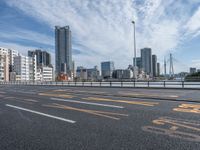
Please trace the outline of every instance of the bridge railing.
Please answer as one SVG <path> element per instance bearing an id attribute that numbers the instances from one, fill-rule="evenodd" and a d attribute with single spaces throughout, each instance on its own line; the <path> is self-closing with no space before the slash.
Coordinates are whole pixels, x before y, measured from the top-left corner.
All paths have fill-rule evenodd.
<path id="1" fill-rule="evenodd" d="M 130 82 L 124 81 L 118 82 L 114 81 L 106 82 L 74 82 L 70 81 L 64 82 L 41 82 L 23 81 L 17 81 L 13 82 L 0 82 L 1 85 L 42 85 L 46 86 L 50 85 L 55 86 L 66 86 L 85 87 L 116 87 L 135 88 L 169 88 L 188 89 L 200 89 L 200 82 L 193 82 L 175 81 L 134 81 Z"/>

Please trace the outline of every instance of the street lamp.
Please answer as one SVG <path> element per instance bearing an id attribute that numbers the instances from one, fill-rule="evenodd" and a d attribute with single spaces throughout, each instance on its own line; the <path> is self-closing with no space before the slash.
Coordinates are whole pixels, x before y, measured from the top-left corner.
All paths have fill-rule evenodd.
<path id="1" fill-rule="evenodd" d="M 132 21 L 134 32 L 134 77 L 136 81 L 137 79 L 137 75 L 136 68 L 137 70 L 136 59 L 136 40 L 135 27 L 135 21 Z"/>

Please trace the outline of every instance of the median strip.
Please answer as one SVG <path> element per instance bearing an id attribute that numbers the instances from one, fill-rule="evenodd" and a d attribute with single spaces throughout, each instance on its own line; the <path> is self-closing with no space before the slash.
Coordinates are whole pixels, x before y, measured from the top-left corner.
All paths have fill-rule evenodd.
<path id="1" fill-rule="evenodd" d="M 36 111 L 24 108 L 12 105 L 8 104 L 5 105 L 8 107 L 10 107 L 16 109 L 25 111 L 29 112 L 43 116 L 55 119 L 70 123 L 76 123 L 76 121 L 71 120 L 59 117 L 51 115 Z"/>

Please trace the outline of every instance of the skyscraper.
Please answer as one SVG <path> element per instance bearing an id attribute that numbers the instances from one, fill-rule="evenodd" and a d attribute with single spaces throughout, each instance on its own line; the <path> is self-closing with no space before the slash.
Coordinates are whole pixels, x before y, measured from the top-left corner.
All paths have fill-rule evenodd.
<path id="1" fill-rule="evenodd" d="M 138 69 L 141 69 L 142 64 L 141 63 L 141 57 L 136 57 L 136 67 L 137 65 Z M 133 58 L 133 66 L 135 66 L 135 58 Z"/>
<path id="2" fill-rule="evenodd" d="M 140 64 L 142 64 L 142 68 L 144 71 L 145 72 L 149 75 L 152 75 L 152 52 L 151 48 L 144 48 L 142 49 L 141 50 L 141 59 L 142 63 Z"/>
<path id="3" fill-rule="evenodd" d="M 157 63 L 157 75 L 159 78 L 160 74 L 160 63 Z"/>
<path id="4" fill-rule="evenodd" d="M 111 78 L 112 76 L 112 74 L 114 70 L 114 62 L 110 61 L 106 62 L 102 62 L 101 65 L 101 69 L 102 77 L 105 78 Z"/>
<path id="5" fill-rule="evenodd" d="M 55 64 L 56 68 L 55 67 L 56 75 L 63 73 L 68 74 L 68 76 L 71 76 L 72 66 L 72 52 L 71 35 L 71 31 L 69 26 L 62 27 L 56 26 L 55 29 L 55 48 L 56 60 Z"/>
<path id="6" fill-rule="evenodd" d="M 157 75 L 157 56 L 156 55 L 152 55 L 152 73 L 153 77 L 156 77 Z"/>

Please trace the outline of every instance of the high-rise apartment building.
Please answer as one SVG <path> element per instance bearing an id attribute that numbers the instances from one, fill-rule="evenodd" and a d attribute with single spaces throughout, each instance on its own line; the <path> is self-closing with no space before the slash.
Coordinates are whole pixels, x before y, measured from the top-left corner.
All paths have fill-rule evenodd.
<path id="1" fill-rule="evenodd" d="M 14 71 L 16 74 L 16 80 L 19 81 L 29 81 L 30 77 L 29 69 L 30 67 L 30 59 L 29 57 L 20 55 L 21 56 L 18 56 L 14 57 Z"/>
<path id="2" fill-rule="evenodd" d="M 153 77 L 156 77 L 157 75 L 157 56 L 156 55 L 152 55 L 152 73 Z"/>
<path id="3" fill-rule="evenodd" d="M 152 52 L 151 48 L 145 48 L 141 49 L 141 59 L 142 63 L 140 64 L 142 64 L 142 68 L 146 74 L 151 75 L 152 75 Z"/>
<path id="4" fill-rule="evenodd" d="M 114 62 L 110 61 L 106 61 L 108 62 L 102 62 L 101 65 L 101 73 L 103 78 L 112 78 L 112 74 L 115 68 L 114 66 Z"/>
<path id="5" fill-rule="evenodd" d="M 62 27 L 56 26 L 55 29 L 55 50 L 56 58 L 55 69 L 56 75 L 59 75 L 61 73 L 68 74 L 68 76 L 71 76 L 72 68 L 73 67 L 72 60 L 72 52 L 71 35 L 71 31 L 69 26 Z"/>
<path id="6" fill-rule="evenodd" d="M 40 50 L 41 49 L 38 49 L 34 51 L 28 51 L 28 56 L 30 57 L 34 57 L 35 54 L 37 58 L 37 65 L 38 67 L 43 66 L 51 66 L 51 56 L 48 52 Z"/>

